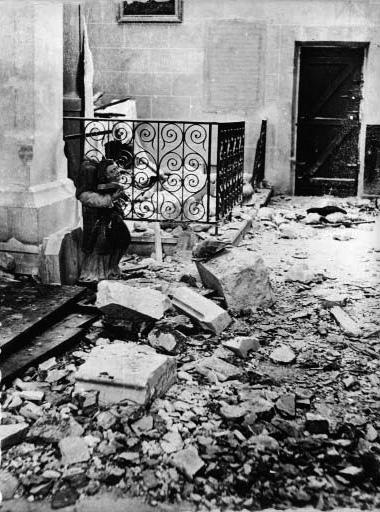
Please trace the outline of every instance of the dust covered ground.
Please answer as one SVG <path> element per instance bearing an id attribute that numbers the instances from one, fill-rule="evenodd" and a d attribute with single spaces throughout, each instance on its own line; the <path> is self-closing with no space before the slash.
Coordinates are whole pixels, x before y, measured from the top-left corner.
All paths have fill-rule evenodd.
<path id="1" fill-rule="evenodd" d="M 100 325 L 92 328 L 77 348 L 52 362 L 51 368 L 31 368 L 21 380 L 2 392 L 3 424 L 24 421 L 31 425 L 26 440 L 2 453 L 2 492 L 6 494 L 5 510 L 19 510 L 22 503 L 36 503 L 36 511 L 50 503 L 54 508 L 83 503 L 93 495 L 100 499 L 111 491 L 121 497 L 135 498 L 159 510 L 254 510 L 311 506 L 323 510 L 346 506 L 372 510 L 380 506 L 380 333 L 379 302 L 380 252 L 374 252 L 374 220 L 378 210 L 368 201 L 335 199 L 334 203 L 346 209 L 351 227 L 326 223 L 305 224 L 306 208 L 319 205 L 322 199 L 304 198 L 273 198 L 268 208 L 262 209 L 240 247 L 262 256 L 269 270 L 276 301 L 271 308 L 236 315 L 230 327 L 217 337 L 189 325 L 185 343 L 177 350 L 178 381 L 163 398 L 155 400 L 149 408 L 115 406 L 100 410 L 94 397 L 74 395 L 73 390 L 75 372 L 94 345 L 113 343 L 115 335 Z M 149 260 L 143 278 L 151 282 L 171 282 L 181 280 L 202 290 L 194 264 L 172 257 L 161 265 Z M 88 460 L 72 464 L 62 463 L 59 441 L 69 435 L 80 438 L 78 449 L 87 450 Z M 259 343 L 245 358 L 225 348 L 221 343 L 239 336 L 253 336 Z M 356 324 L 356 332 L 346 333 L 330 313 L 331 301 L 340 305 Z M 206 371 L 197 361 L 212 354 L 229 364 L 227 378 L 224 370 Z M 44 392 L 41 401 L 28 400 L 20 392 L 21 388 Z M 142 262 L 138 258 L 125 262 L 130 265 Z M 147 343 L 142 336 L 138 343 Z"/>

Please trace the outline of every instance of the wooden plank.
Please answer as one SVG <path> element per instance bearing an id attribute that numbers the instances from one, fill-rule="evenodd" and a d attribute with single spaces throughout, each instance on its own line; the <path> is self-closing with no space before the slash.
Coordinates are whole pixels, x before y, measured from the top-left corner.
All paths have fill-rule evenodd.
<path id="1" fill-rule="evenodd" d="M 64 316 L 76 302 L 86 295 L 87 290 L 81 287 L 41 285 L 35 282 L 14 282 L 10 283 L 0 283 L 0 347 L 4 355 L 33 336 L 38 335 L 53 323 Z"/>
<path id="2" fill-rule="evenodd" d="M 24 344 L 20 347 L 16 351 L 9 355 L 1 362 L 0 366 L 2 377 L 2 383 L 11 381 L 15 378 L 23 373 L 28 367 L 35 366 L 44 360 L 61 353 L 76 342 L 80 340 L 83 334 L 83 330 L 94 321 L 98 318 L 96 316 L 79 314 L 71 314 L 59 322 L 48 329 L 42 334 L 31 339 L 28 343 Z"/>

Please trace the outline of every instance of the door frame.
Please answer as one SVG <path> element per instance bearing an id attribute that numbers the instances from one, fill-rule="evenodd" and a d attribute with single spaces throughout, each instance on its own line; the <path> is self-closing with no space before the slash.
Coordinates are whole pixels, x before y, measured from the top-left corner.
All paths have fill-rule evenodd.
<path id="1" fill-rule="evenodd" d="M 363 48 L 363 58 L 362 73 L 363 77 L 362 94 L 362 98 L 360 102 L 359 118 L 360 128 L 358 144 L 359 160 L 359 169 L 357 191 L 357 196 L 363 195 L 364 177 L 365 141 L 365 115 L 366 87 L 367 81 L 366 79 L 367 73 L 368 53 L 370 42 L 332 41 L 295 41 L 294 58 L 294 81 L 293 88 L 292 111 L 291 156 L 290 160 L 291 190 L 292 195 L 295 195 L 296 170 L 297 140 L 297 131 L 298 109 L 300 72 L 301 58 L 301 47 L 328 47 Z"/>

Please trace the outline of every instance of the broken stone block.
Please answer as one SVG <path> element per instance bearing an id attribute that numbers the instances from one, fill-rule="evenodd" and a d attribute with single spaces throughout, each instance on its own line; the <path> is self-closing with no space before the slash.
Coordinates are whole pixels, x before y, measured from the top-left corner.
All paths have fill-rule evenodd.
<path id="1" fill-rule="evenodd" d="M 103 430 L 107 430 L 113 427 L 117 421 L 116 417 L 112 412 L 108 411 L 102 411 L 104 412 L 100 412 L 96 419 L 98 426 L 102 428 Z"/>
<path id="2" fill-rule="evenodd" d="M 70 436 L 62 439 L 59 443 L 59 447 L 62 457 L 62 463 L 66 465 L 77 464 L 75 463 L 86 462 L 90 457 L 90 453 L 86 442 L 83 438 L 76 436 Z"/>
<path id="3" fill-rule="evenodd" d="M 172 301 L 174 306 L 199 323 L 202 327 L 215 333 L 219 334 L 230 324 L 232 320 L 228 313 L 213 302 L 190 289 L 186 287 L 178 287 L 173 292 Z"/>
<path id="4" fill-rule="evenodd" d="M 220 409 L 220 414 L 224 419 L 233 421 L 241 419 L 249 412 L 247 406 L 241 405 L 234 405 L 224 404 Z"/>
<path id="5" fill-rule="evenodd" d="M 36 442 L 57 444 L 63 437 L 76 436 L 80 437 L 83 433 L 83 429 L 80 424 L 75 421 L 71 416 L 68 418 L 58 418 L 54 415 L 48 415 L 38 419 L 30 429 L 27 436 L 27 440 Z"/>
<path id="6" fill-rule="evenodd" d="M 171 457 L 170 461 L 174 467 L 175 467 L 180 471 L 185 474 L 188 479 L 192 480 L 193 478 L 204 465 L 204 463 L 200 457 L 199 457 L 197 449 L 194 447 L 190 446 L 183 450 L 176 453 Z"/>
<path id="7" fill-rule="evenodd" d="M 249 410 L 249 414 L 254 415 L 256 419 L 263 420 L 267 420 L 271 419 L 274 413 L 274 405 L 271 401 L 267 400 L 260 396 L 256 396 L 246 402 L 247 406 Z"/>
<path id="8" fill-rule="evenodd" d="M 348 220 L 346 214 L 339 212 L 336 212 L 329 214 L 325 217 L 328 222 L 331 223 L 335 224 L 345 222 Z"/>
<path id="9" fill-rule="evenodd" d="M 366 428 L 366 439 L 371 442 L 375 442 L 378 437 L 378 433 L 376 429 L 370 424 L 368 424 Z"/>
<path id="10" fill-rule="evenodd" d="M 345 334 L 349 336 L 353 336 L 355 337 L 360 336 L 361 332 L 360 327 L 347 315 L 348 314 L 337 305 L 330 310 L 332 315 L 340 326 Z"/>
<path id="11" fill-rule="evenodd" d="M 314 273 L 309 268 L 307 264 L 303 263 L 299 263 L 292 266 L 285 274 L 285 282 L 299 282 L 307 284 L 313 281 L 316 277 Z"/>
<path id="12" fill-rule="evenodd" d="M 53 357 L 39 364 L 38 369 L 41 371 L 47 371 L 53 368 L 57 364 L 56 359 L 57 358 Z"/>
<path id="13" fill-rule="evenodd" d="M 274 296 L 269 278 L 269 274 L 262 258 L 245 249 L 235 247 L 226 252 L 219 254 L 212 259 L 206 262 L 197 262 L 197 266 L 203 285 L 207 288 L 215 290 L 219 295 L 224 297 L 228 307 L 233 310 L 238 311 L 261 307 L 267 307 L 274 303 Z"/>
<path id="14" fill-rule="evenodd" d="M 17 478 L 13 476 L 10 472 L 4 470 L 0 470 L 0 484 L 1 496 L 2 500 L 6 501 L 11 500 L 14 496 L 17 489 L 19 485 L 19 482 Z"/>
<path id="15" fill-rule="evenodd" d="M 321 300 L 322 305 L 326 308 L 330 308 L 336 306 L 344 306 L 347 300 L 346 296 L 333 291 L 325 290 L 315 291 L 314 295 Z"/>
<path id="16" fill-rule="evenodd" d="M 282 345 L 271 352 L 270 356 L 269 356 L 272 361 L 276 363 L 288 364 L 292 363 L 295 359 L 296 355 L 291 348 L 285 345 Z"/>
<path id="17" fill-rule="evenodd" d="M 55 370 L 48 371 L 48 373 L 45 380 L 49 383 L 53 383 L 58 382 L 66 378 L 69 372 L 66 370 L 61 370 L 53 369 Z"/>
<path id="18" fill-rule="evenodd" d="M 79 497 L 79 492 L 70 486 L 66 485 L 59 489 L 53 494 L 51 504 L 51 509 L 59 509 L 68 507 L 75 504 Z"/>
<path id="19" fill-rule="evenodd" d="M 153 421 L 153 417 L 150 415 L 146 416 L 144 416 L 135 422 L 131 425 L 131 428 L 136 435 L 140 435 L 144 432 L 146 432 L 152 430 L 154 422 Z"/>
<path id="20" fill-rule="evenodd" d="M 296 395 L 292 393 L 290 393 L 282 396 L 277 400 L 276 404 L 276 408 L 280 413 L 281 414 L 286 417 L 294 418 L 296 414 Z"/>
<path id="21" fill-rule="evenodd" d="M 329 420 L 321 415 L 312 413 L 306 413 L 305 429 L 312 434 L 324 434 L 329 432 Z"/>
<path id="22" fill-rule="evenodd" d="M 175 355 L 179 351 L 180 346 L 184 345 L 186 339 L 184 335 L 178 331 L 174 330 L 170 332 L 166 332 L 160 329 L 153 329 L 148 336 L 148 341 L 151 346 L 156 350 L 161 351 L 170 355 Z"/>
<path id="23" fill-rule="evenodd" d="M 351 482 L 356 482 L 361 479 L 364 475 L 364 471 L 362 467 L 352 466 L 346 466 L 348 467 L 342 469 L 339 471 L 339 475 L 340 475 Z"/>
<path id="24" fill-rule="evenodd" d="M 238 368 L 225 361 L 213 356 L 209 357 L 206 357 L 200 360 L 196 363 L 195 368 L 200 374 L 206 375 L 210 373 L 216 376 L 216 381 L 220 381 L 222 382 L 239 376 L 243 372 Z"/>
<path id="25" fill-rule="evenodd" d="M 31 390 L 20 391 L 19 395 L 22 399 L 33 402 L 41 403 L 44 397 L 44 393 L 43 391 Z"/>
<path id="26" fill-rule="evenodd" d="M 275 211 L 273 208 L 267 207 L 261 207 L 258 211 L 258 217 L 260 220 L 264 220 L 271 221 L 275 215 Z"/>
<path id="27" fill-rule="evenodd" d="M 183 447 L 183 441 L 181 436 L 178 431 L 174 430 L 165 434 L 162 439 L 160 443 L 163 451 L 168 454 L 174 453 L 182 449 Z"/>
<path id="28" fill-rule="evenodd" d="M 19 444 L 24 438 L 28 430 L 29 426 L 27 423 L 19 423 L 17 424 L 0 425 L 0 448 L 4 450 L 4 449 L 16 444 Z"/>
<path id="29" fill-rule="evenodd" d="M 164 394 L 176 380 L 176 359 L 156 352 L 151 347 L 138 345 L 130 342 L 115 341 L 114 343 L 104 346 L 94 347 L 90 353 L 87 361 L 77 371 L 75 388 L 76 392 L 95 390 L 99 391 L 99 404 L 111 404 L 126 401 L 138 404 L 144 404 Z"/>
<path id="30" fill-rule="evenodd" d="M 261 434 L 259 435 L 255 435 L 250 437 L 248 441 L 249 445 L 252 445 L 257 452 L 276 451 L 279 449 L 279 444 L 277 440 L 270 436 L 265 434 Z"/>
<path id="31" fill-rule="evenodd" d="M 153 319 L 158 320 L 162 318 L 167 310 L 171 307 L 171 303 L 167 296 L 156 290 L 149 288 L 138 288 L 127 285 L 123 282 L 102 280 L 98 285 L 96 306 L 103 310 L 107 306 L 112 304 L 134 310 Z"/>
<path id="32" fill-rule="evenodd" d="M 321 216 L 317 213 L 309 213 L 302 222 L 308 225 L 319 224 L 320 222 Z"/>
<path id="33" fill-rule="evenodd" d="M 291 226 L 287 224 L 284 224 L 279 227 L 280 234 L 280 238 L 289 239 L 297 239 L 298 237 L 295 227 L 291 227 Z"/>
<path id="34" fill-rule="evenodd" d="M 19 414 L 24 417 L 30 419 L 36 420 L 41 416 L 42 416 L 43 412 L 41 408 L 35 404 L 31 402 L 26 402 L 26 404 L 20 409 Z"/>
<path id="35" fill-rule="evenodd" d="M 250 351 L 258 351 L 260 347 L 260 343 L 256 338 L 252 337 L 245 337 L 241 336 L 222 342 L 223 346 L 243 358 L 245 359 Z"/>

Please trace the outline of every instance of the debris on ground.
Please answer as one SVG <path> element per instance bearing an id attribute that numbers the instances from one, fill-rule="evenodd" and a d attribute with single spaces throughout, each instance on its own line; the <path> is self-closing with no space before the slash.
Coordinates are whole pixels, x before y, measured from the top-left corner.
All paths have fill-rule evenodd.
<path id="1" fill-rule="evenodd" d="M 177 510 L 185 501 L 187 510 L 250 510 L 313 507 L 321 511 L 342 507 L 373 510 L 379 507 L 380 463 L 380 380 L 379 263 L 374 247 L 372 221 L 377 212 L 373 202 L 354 199 L 273 197 L 270 207 L 262 207 L 240 246 L 255 262 L 262 256 L 277 301 L 235 312 L 216 288 L 201 286 L 195 263 L 180 258 L 147 265 L 140 258 L 128 256 L 128 265 L 142 266 L 144 277 L 116 283 L 132 293 L 128 298 L 104 285 L 108 298 L 101 305 L 117 304 L 119 311 L 105 311 L 101 319 L 84 332 L 75 347 L 48 356 L 2 387 L 2 417 L 0 431 L 2 450 L 1 490 L 5 501 L 22 497 L 31 502 L 49 502 L 52 509 L 59 509 L 114 490 L 121 496 L 141 497 L 156 509 Z M 343 227 L 320 220 L 336 214 L 368 224 Z M 308 213 L 307 209 L 334 205 L 348 212 Z M 339 229 L 353 237 L 343 243 L 332 236 Z M 318 216 L 317 223 L 308 224 L 311 216 Z M 225 258 L 230 248 L 216 257 Z M 150 302 L 152 291 L 159 300 Z"/>

